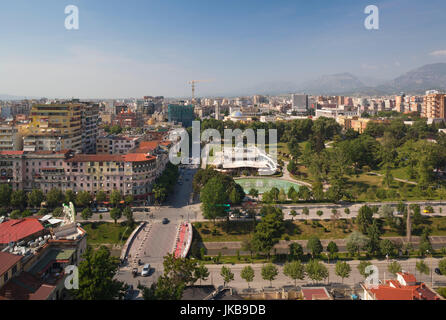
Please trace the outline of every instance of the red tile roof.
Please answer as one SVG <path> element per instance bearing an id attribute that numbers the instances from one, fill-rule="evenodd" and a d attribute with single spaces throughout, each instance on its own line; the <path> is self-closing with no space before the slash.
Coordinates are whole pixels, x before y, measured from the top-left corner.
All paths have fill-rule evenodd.
<path id="1" fill-rule="evenodd" d="M 330 297 L 325 289 L 326 288 L 302 288 L 301 291 L 304 297 L 304 300 L 328 300 L 331 298 Z"/>
<path id="2" fill-rule="evenodd" d="M 65 160 L 68 162 L 123 162 L 124 160 L 122 156 L 122 155 L 99 154 L 98 154 L 76 154 L 78 155 L 74 155 L 72 158 Z"/>
<path id="3" fill-rule="evenodd" d="M 11 151 L 7 150 L 5 151 L 0 151 L 0 155 L 20 155 L 24 154 L 24 151 Z"/>
<path id="4" fill-rule="evenodd" d="M 50 284 L 43 282 L 35 276 L 27 272 L 21 272 L 19 276 L 13 278 L 4 285 L 0 290 L 0 300 L 46 300 L 55 289 L 57 286 Z"/>
<path id="5" fill-rule="evenodd" d="M 416 277 L 412 274 L 405 272 L 406 273 L 400 272 L 396 274 L 400 275 L 406 282 L 407 283 L 416 283 Z"/>
<path id="6" fill-rule="evenodd" d="M 144 153 L 132 153 L 123 156 L 126 162 L 142 162 L 156 159 L 156 157 L 148 155 Z"/>
<path id="7" fill-rule="evenodd" d="M 386 284 L 377 286 L 379 288 L 371 288 L 367 290 L 373 295 L 376 300 L 439 300 L 440 298 L 431 290 L 423 283 L 416 285 L 402 285 L 399 281 L 395 280 L 387 280 Z M 407 273 L 396 273 L 404 278 L 407 283 L 416 283 L 416 278 L 413 274 Z"/>
<path id="8" fill-rule="evenodd" d="M 4 222 L 0 224 L 0 244 L 6 244 L 12 241 L 16 242 L 29 236 L 37 233 L 43 230 L 44 228 L 40 222 L 35 218 L 25 218 L 21 219 L 12 219 Z"/>
<path id="9" fill-rule="evenodd" d="M 14 266 L 16 263 L 22 259 L 22 256 L 9 253 L 5 252 L 0 252 L 0 276 L 1 276 Z"/>
<path id="10" fill-rule="evenodd" d="M 157 158 L 156 157 L 150 156 L 144 153 L 131 153 L 126 155 L 119 155 L 99 154 L 95 155 L 79 154 L 67 160 L 67 162 L 139 162 L 152 160 Z"/>
<path id="11" fill-rule="evenodd" d="M 386 286 L 380 286 L 377 288 L 372 288 L 368 290 L 374 295 L 374 296 L 376 300 L 414 300 L 413 297 L 413 290 L 411 289 L 398 288 L 394 288 Z"/>

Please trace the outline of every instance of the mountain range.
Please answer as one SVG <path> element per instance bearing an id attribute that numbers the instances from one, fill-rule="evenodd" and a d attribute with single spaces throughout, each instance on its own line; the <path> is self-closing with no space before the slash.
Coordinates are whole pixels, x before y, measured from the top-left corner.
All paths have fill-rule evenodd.
<path id="1" fill-rule="evenodd" d="M 424 94 L 426 90 L 433 90 L 446 91 L 446 63 L 438 63 L 434 64 L 429 64 L 410 71 L 390 81 L 379 81 L 375 79 L 367 78 L 362 79 L 350 73 L 341 73 L 321 76 L 313 80 L 304 82 L 298 85 L 290 82 L 276 82 L 266 83 L 247 89 L 245 94 L 285 94 L 293 92 L 304 92 L 309 94 L 334 95 L 350 95 L 357 96 L 361 95 L 372 96 L 395 95 L 404 92 L 408 94 Z"/>

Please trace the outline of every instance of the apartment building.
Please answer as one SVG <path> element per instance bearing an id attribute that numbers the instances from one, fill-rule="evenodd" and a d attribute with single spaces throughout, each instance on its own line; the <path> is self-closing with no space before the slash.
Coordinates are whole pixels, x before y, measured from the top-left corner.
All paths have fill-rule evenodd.
<path id="1" fill-rule="evenodd" d="M 424 97 L 422 109 L 422 116 L 426 118 L 433 119 L 446 119 L 446 95 L 437 91 L 428 91 Z"/>
<path id="2" fill-rule="evenodd" d="M 82 140 L 83 136 L 82 129 L 82 116 L 84 105 L 76 103 L 70 103 L 66 104 L 34 104 L 30 112 L 31 121 L 29 124 L 22 126 L 21 130 L 24 137 L 23 145 L 24 151 L 33 151 L 52 150 L 57 151 L 66 149 L 70 149 L 78 152 L 82 152 Z"/>
<path id="3" fill-rule="evenodd" d="M 55 187 L 62 191 L 71 190 L 75 192 L 86 191 L 94 195 L 101 190 L 109 194 L 114 190 L 118 190 L 124 195 L 132 195 L 137 200 L 150 201 L 151 190 L 156 178 L 162 174 L 168 161 L 168 143 L 164 142 L 155 148 L 142 152 L 137 150 L 124 155 L 102 154 L 75 154 L 72 150 L 50 151 L 37 151 L 33 152 L 21 151 L 0 151 L 0 183 L 10 183 L 14 190 L 21 190 L 30 191 L 34 189 L 39 189 L 46 193 Z"/>
<path id="4" fill-rule="evenodd" d="M 21 150 L 23 147 L 23 142 L 21 134 L 20 134 L 17 126 L 11 121 L 9 122 L 4 122 L 0 123 L 0 151 L 15 150 Z"/>
<path id="5" fill-rule="evenodd" d="M 98 135 L 99 111 L 99 107 L 98 103 L 93 105 L 87 105 L 83 108 L 82 121 L 82 153 L 92 154 L 96 153 L 96 142 Z"/>
<path id="6" fill-rule="evenodd" d="M 124 136 L 109 135 L 105 136 L 102 136 L 97 139 L 97 154 L 124 154 L 128 153 L 132 149 L 137 147 L 139 143 L 139 138 L 133 137 L 134 138 Z"/>

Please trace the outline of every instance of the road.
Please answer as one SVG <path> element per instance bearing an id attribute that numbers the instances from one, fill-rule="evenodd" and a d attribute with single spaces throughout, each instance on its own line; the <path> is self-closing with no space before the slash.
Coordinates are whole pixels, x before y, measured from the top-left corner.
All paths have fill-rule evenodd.
<path id="1" fill-rule="evenodd" d="M 163 257 L 173 252 L 177 231 L 179 226 L 182 221 L 192 220 L 196 219 L 196 214 L 189 205 L 189 200 L 191 195 L 193 175 L 196 173 L 196 169 L 188 168 L 184 168 L 180 170 L 181 180 L 176 185 L 173 193 L 164 206 L 150 207 L 150 215 L 143 213 L 134 215 L 136 220 L 141 221 L 148 221 L 148 226 L 140 232 L 131 247 L 129 253 L 129 263 L 131 264 L 121 267 L 116 278 L 136 287 L 138 282 L 148 286 L 158 279 L 163 272 Z M 132 267 L 131 262 L 136 258 L 141 260 L 142 264 L 150 263 L 151 267 L 151 274 L 147 277 L 142 277 L 139 275 L 134 279 L 131 273 Z M 161 224 L 164 218 L 169 220 L 169 224 Z M 138 270 L 141 271 L 142 267 L 141 265 Z"/>
<path id="2" fill-rule="evenodd" d="M 432 275 L 422 275 L 415 269 L 416 259 L 399 261 L 403 270 L 415 274 L 417 281 L 425 282 L 428 286 L 432 286 L 432 279 L 434 287 L 446 285 L 446 276 L 441 276 L 432 272 Z M 246 289 L 248 286 L 245 280 L 241 279 L 240 274 L 241 270 L 248 265 L 244 264 L 238 264 L 236 265 L 226 265 L 234 274 L 234 280 L 229 283 L 230 286 L 239 290 Z M 207 265 L 210 275 L 207 281 L 203 281 L 202 284 L 219 286 L 224 284 L 223 279 L 220 274 L 221 269 L 223 265 Z M 349 278 L 343 280 L 343 284 L 350 286 L 358 285 L 359 283 L 364 281 L 364 278 L 359 272 L 357 268 L 359 261 L 351 261 L 347 263 L 351 266 L 351 273 Z M 250 283 L 250 287 L 259 290 L 270 287 L 270 282 L 262 279 L 261 272 L 262 264 L 251 264 L 255 272 L 254 282 Z M 382 282 L 386 279 L 395 279 L 396 277 L 389 273 L 387 269 L 389 262 L 385 261 L 371 260 L 372 264 L 378 268 L 379 272 L 379 278 Z M 294 285 L 294 281 L 290 279 L 283 274 L 283 265 L 276 265 L 279 270 L 279 274 L 276 279 L 272 282 L 273 287 L 278 288 L 286 286 Z M 329 278 L 324 282 L 318 284 L 342 284 L 342 279 L 335 274 L 335 263 L 325 264 L 329 271 Z M 432 270 L 438 266 L 438 259 L 427 258 L 425 261 Z M 307 278 L 301 281 L 297 281 L 297 285 L 312 285 L 313 282 Z"/>

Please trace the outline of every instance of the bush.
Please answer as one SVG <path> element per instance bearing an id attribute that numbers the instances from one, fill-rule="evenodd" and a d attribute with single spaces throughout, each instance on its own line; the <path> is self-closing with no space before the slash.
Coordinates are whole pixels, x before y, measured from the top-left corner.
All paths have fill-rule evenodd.
<path id="1" fill-rule="evenodd" d="M 21 218 L 21 211 L 19 210 L 13 210 L 10 214 L 10 218 L 13 219 L 17 219 Z"/>

